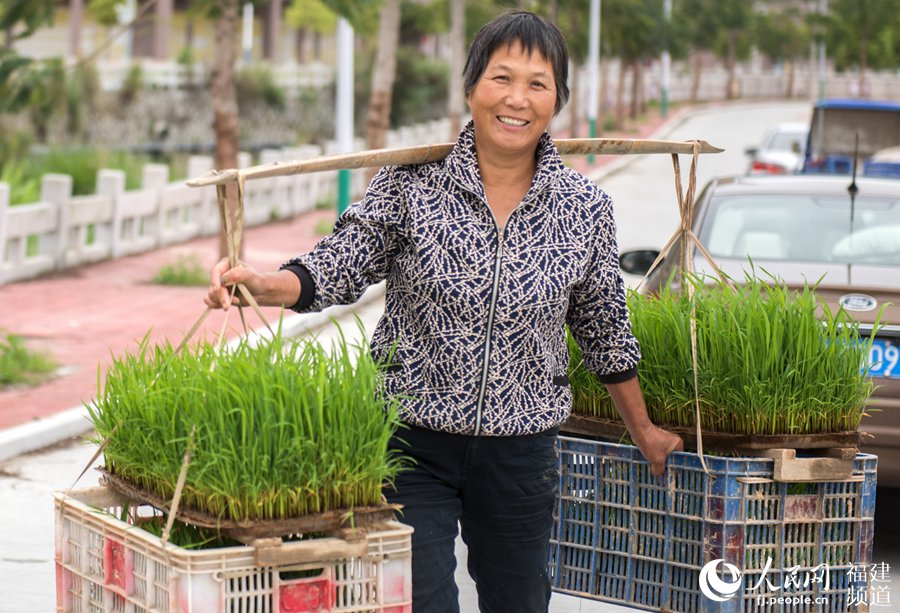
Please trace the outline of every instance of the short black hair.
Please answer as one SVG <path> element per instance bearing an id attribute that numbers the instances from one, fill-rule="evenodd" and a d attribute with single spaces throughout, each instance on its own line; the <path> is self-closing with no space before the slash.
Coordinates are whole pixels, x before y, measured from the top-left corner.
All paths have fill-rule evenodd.
<path id="1" fill-rule="evenodd" d="M 518 42 L 529 55 L 536 49 L 553 67 L 556 89 L 556 102 L 554 115 L 558 114 L 569 99 L 568 76 L 568 68 L 569 56 L 564 36 L 556 26 L 542 17 L 527 11 L 515 10 L 504 13 L 487 23 L 479 30 L 471 44 L 463 73 L 465 95 L 469 95 L 475 87 L 486 69 L 489 59 L 496 49 Z"/>

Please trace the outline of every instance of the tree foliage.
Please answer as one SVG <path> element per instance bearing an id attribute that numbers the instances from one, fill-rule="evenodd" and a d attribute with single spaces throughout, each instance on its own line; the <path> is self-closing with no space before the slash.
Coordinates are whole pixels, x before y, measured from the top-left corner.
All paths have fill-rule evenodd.
<path id="1" fill-rule="evenodd" d="M 0 5 L 0 28 L 9 44 L 0 47 L 0 113 L 17 111 L 25 107 L 35 96 L 42 95 L 49 83 L 49 76 L 56 73 L 57 64 L 50 62 L 38 61 L 20 55 L 12 48 L 11 43 L 17 40 L 29 37 L 38 29 L 52 23 L 55 4 L 49 0 L 4 0 Z"/>
<path id="2" fill-rule="evenodd" d="M 293 0 L 285 13 L 285 20 L 287 24 L 296 29 L 306 28 L 314 32 L 325 34 L 334 32 L 337 25 L 338 14 L 328 6 L 320 0 Z"/>
<path id="3" fill-rule="evenodd" d="M 833 59 L 838 70 L 853 68 L 897 69 L 900 65 L 900 0 L 830 0 L 826 21 L 826 46 L 829 57 Z"/>
<path id="4" fill-rule="evenodd" d="M 788 61 L 803 57 L 808 53 L 812 34 L 809 24 L 796 10 L 787 10 L 774 13 L 758 13 L 754 15 L 752 37 L 760 52 L 774 62 Z"/>

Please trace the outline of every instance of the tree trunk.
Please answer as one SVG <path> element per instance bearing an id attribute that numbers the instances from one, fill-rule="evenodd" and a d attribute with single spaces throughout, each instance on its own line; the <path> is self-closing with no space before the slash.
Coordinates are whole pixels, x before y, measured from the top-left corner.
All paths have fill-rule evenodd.
<path id="1" fill-rule="evenodd" d="M 84 17 L 84 0 L 70 0 L 70 12 L 69 16 L 70 22 L 69 27 L 70 37 L 69 52 L 71 56 L 79 60 L 81 59 L 82 24 Z"/>
<path id="2" fill-rule="evenodd" d="M 238 0 L 219 0 L 221 15 L 215 22 L 215 52 L 212 85 L 212 102 L 214 114 L 214 128 L 216 141 L 215 166 L 219 169 L 235 168 L 238 164 L 239 130 L 234 68 L 237 52 L 237 43 L 239 39 Z M 227 253 L 225 232 L 223 227 L 220 233 L 220 257 L 225 257 Z M 236 195 L 236 186 L 231 182 L 228 186 L 229 202 L 233 202 Z M 236 212 L 230 211 L 232 215 Z"/>
<path id="3" fill-rule="evenodd" d="M 268 8 L 264 20 L 264 33 L 263 52 L 264 58 L 271 63 L 276 63 L 278 60 L 279 43 L 281 27 L 282 0 L 268 0 Z"/>
<path id="4" fill-rule="evenodd" d="M 462 128 L 462 119 L 465 109 L 464 84 L 462 75 L 465 61 L 465 0 L 451 0 L 450 5 L 451 16 L 450 45 L 451 49 L 448 108 L 448 115 L 450 122 L 450 140 L 455 140 Z"/>
<path id="5" fill-rule="evenodd" d="M 868 87 L 866 81 L 867 63 L 868 29 L 865 25 L 861 28 L 859 46 L 859 62 L 860 66 L 859 85 L 859 96 L 862 98 L 868 98 L 869 96 Z"/>
<path id="6" fill-rule="evenodd" d="M 629 109 L 629 118 L 633 120 L 638 117 L 639 104 L 640 74 L 640 68 L 641 61 L 634 61 L 631 66 L 632 77 L 631 84 L 631 93 Z"/>
<path id="7" fill-rule="evenodd" d="M 691 102 L 697 102 L 699 99 L 699 93 L 701 81 L 703 65 L 703 59 L 701 53 L 696 50 L 693 54 L 693 63 L 694 67 L 692 77 L 691 92 L 690 96 Z"/>
<path id="8" fill-rule="evenodd" d="M 306 63 L 306 52 L 305 48 L 307 33 L 307 28 L 301 27 L 295 31 L 294 56 L 295 62 L 298 64 L 302 64 Z"/>
<path id="9" fill-rule="evenodd" d="M 736 81 L 735 77 L 736 63 L 736 44 L 737 30 L 731 30 L 728 37 L 726 61 L 726 66 L 728 75 L 726 85 L 726 99 L 731 100 L 736 97 Z"/>
<path id="10" fill-rule="evenodd" d="M 794 97 L 794 92 L 795 70 L 794 63 L 791 59 L 786 62 L 786 98 L 791 99 Z"/>
<path id="11" fill-rule="evenodd" d="M 628 67 L 624 60 L 620 59 L 619 64 L 618 82 L 616 96 L 615 119 L 615 124 L 616 130 L 624 130 L 625 118 L 626 113 L 624 99 L 624 94 L 626 79 L 626 75 Z"/>
<path id="12" fill-rule="evenodd" d="M 598 113 L 598 123 L 605 117 L 609 110 L 608 99 L 609 77 L 609 61 L 604 59 L 600 64 L 599 104 Z M 598 132 L 600 131 L 598 126 Z"/>
<path id="13" fill-rule="evenodd" d="M 580 111 L 578 101 L 580 93 L 578 73 L 578 68 L 570 61 L 570 82 L 569 113 L 570 137 L 575 138 L 580 137 L 580 119 L 579 115 Z"/>
<path id="14" fill-rule="evenodd" d="M 390 126 L 391 99 L 396 70 L 396 55 L 399 41 L 400 19 L 400 0 L 385 0 L 380 17 L 378 44 L 375 62 L 372 73 L 372 80 L 370 98 L 366 119 L 366 140 L 368 149 L 380 149 L 386 146 L 387 133 Z M 377 169 L 368 169 L 367 174 L 369 181 Z"/>

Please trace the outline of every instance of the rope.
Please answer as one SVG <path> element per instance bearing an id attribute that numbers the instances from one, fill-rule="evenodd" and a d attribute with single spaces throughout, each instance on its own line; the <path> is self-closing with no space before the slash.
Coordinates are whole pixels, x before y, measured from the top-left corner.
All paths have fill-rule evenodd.
<path id="1" fill-rule="evenodd" d="M 191 458 L 191 451 L 197 426 L 193 426 L 189 436 L 185 453 L 174 493 L 172 502 L 170 506 L 168 519 L 164 530 L 162 534 L 161 539 L 164 549 L 169 539 L 171 530 L 175 520 L 186 480 L 187 472 Z"/>

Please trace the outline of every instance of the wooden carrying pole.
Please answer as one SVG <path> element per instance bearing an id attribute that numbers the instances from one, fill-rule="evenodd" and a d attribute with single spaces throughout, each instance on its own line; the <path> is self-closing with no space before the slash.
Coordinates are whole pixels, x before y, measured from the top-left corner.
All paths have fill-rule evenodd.
<path id="1" fill-rule="evenodd" d="M 278 162 L 241 169 L 214 170 L 207 174 L 187 181 L 187 186 L 198 187 L 226 184 L 240 179 L 249 180 L 314 172 L 352 169 L 390 165 L 424 164 L 445 158 L 453 148 L 453 142 L 404 148 L 374 150 L 320 157 L 307 160 Z M 589 138 L 585 139 L 562 139 L 554 141 L 560 155 L 616 154 L 690 154 L 694 152 L 695 142 L 699 144 L 699 154 L 718 153 L 724 151 L 704 141 L 679 141 L 624 139 Z"/>

